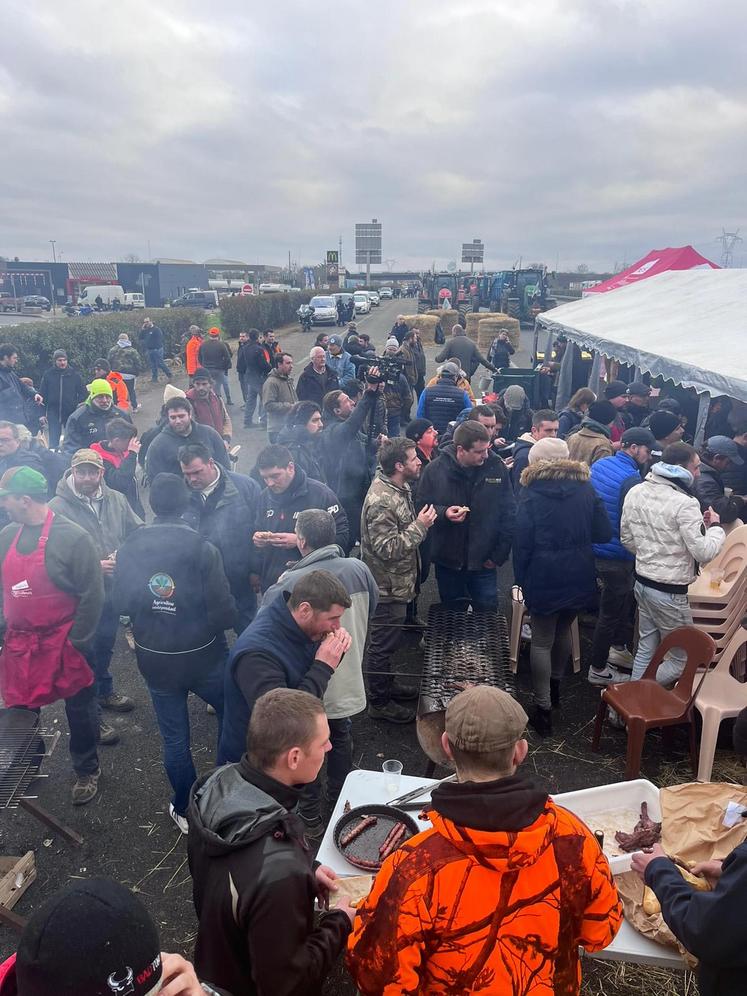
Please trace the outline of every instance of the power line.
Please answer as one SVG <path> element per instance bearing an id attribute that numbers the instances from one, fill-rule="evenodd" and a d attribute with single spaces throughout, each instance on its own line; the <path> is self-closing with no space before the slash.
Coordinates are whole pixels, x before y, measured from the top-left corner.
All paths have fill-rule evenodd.
<path id="1" fill-rule="evenodd" d="M 714 240 L 720 242 L 722 247 L 721 262 L 722 267 L 729 268 L 733 263 L 734 249 L 738 244 L 743 242 L 742 238 L 739 234 L 739 229 L 733 232 L 728 232 L 722 228 L 722 234 Z"/>

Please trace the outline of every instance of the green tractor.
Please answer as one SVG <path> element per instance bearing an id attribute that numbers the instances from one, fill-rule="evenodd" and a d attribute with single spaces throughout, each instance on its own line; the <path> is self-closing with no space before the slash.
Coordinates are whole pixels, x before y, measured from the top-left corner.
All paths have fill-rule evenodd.
<path id="1" fill-rule="evenodd" d="M 491 307 L 494 302 L 498 310 L 514 318 L 518 318 L 521 323 L 532 324 L 538 314 L 556 307 L 557 301 L 549 295 L 547 283 L 547 274 L 545 269 L 515 269 L 497 274 L 491 294 Z"/>

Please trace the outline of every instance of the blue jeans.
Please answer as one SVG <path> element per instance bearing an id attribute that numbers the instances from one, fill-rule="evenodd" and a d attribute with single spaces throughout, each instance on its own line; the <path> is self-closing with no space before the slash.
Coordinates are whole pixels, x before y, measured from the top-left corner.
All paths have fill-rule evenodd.
<path id="1" fill-rule="evenodd" d="M 232 403 L 228 378 L 228 372 L 211 368 L 209 371 L 213 380 L 213 386 L 216 393 L 220 398 L 222 388 L 226 403 Z"/>
<path id="2" fill-rule="evenodd" d="M 658 646 L 666 636 L 676 629 L 682 626 L 692 625 L 693 619 L 687 594 L 679 594 L 663 592 L 644 585 L 637 581 L 633 587 L 639 615 L 639 640 L 632 672 L 632 681 L 642 678 Z M 669 655 L 660 665 L 656 674 L 656 681 L 666 687 L 672 687 L 682 674 L 686 663 L 686 654 L 680 649 L 670 651 Z"/>
<path id="3" fill-rule="evenodd" d="M 163 348 L 148 349 L 148 354 L 151 366 L 151 376 L 154 383 L 158 381 L 158 375 L 159 371 L 164 372 L 168 380 L 172 375 L 164 360 L 164 352 Z"/>
<path id="4" fill-rule="evenodd" d="M 469 570 L 465 569 L 455 570 L 440 564 L 435 564 L 435 573 L 441 603 L 448 603 L 466 601 L 471 602 L 473 608 L 495 610 L 497 606 L 498 591 L 497 586 L 497 569 Z"/>
<path id="5" fill-rule="evenodd" d="M 190 749 L 190 731 L 188 707 L 188 692 L 193 692 L 215 708 L 218 719 L 218 734 L 215 742 L 220 738 L 223 710 L 224 664 L 214 668 L 203 677 L 179 688 L 164 690 L 148 686 L 162 738 L 164 766 L 174 794 L 172 800 L 174 808 L 179 815 L 186 815 L 190 789 L 196 780 L 196 773 Z"/>
<path id="6" fill-rule="evenodd" d="M 96 693 L 98 698 L 105 698 L 113 694 L 113 680 L 109 670 L 118 629 L 119 621 L 119 613 L 115 611 L 111 600 L 107 598 L 104 603 L 102 613 L 96 630 L 93 639 L 91 658 L 91 665 L 95 675 Z"/>

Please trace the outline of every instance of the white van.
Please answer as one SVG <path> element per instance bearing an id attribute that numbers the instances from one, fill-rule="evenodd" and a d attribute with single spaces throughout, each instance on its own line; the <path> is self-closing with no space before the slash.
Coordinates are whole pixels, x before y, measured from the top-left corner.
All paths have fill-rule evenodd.
<path id="1" fill-rule="evenodd" d="M 145 299 L 143 294 L 138 292 L 125 292 L 125 308 L 129 310 L 136 309 L 145 309 Z"/>
<path id="2" fill-rule="evenodd" d="M 116 300 L 119 307 L 124 308 L 126 295 L 122 287 L 118 285 L 93 285 L 85 288 L 78 297 L 78 306 L 88 305 L 92 308 L 96 308 L 96 298 L 100 297 L 104 307 L 113 308 Z"/>

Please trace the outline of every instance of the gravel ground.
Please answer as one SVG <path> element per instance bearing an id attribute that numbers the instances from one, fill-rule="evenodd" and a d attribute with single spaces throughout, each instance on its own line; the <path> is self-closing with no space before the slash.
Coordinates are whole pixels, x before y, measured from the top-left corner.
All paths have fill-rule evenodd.
<path id="1" fill-rule="evenodd" d="M 102 773 L 99 796 L 87 807 L 73 809 L 68 796 L 72 778 L 67 749 L 67 728 L 60 704 L 44 710 L 44 727 L 63 731 L 58 747 L 44 768 L 46 777 L 32 787 L 40 803 L 84 836 L 83 848 L 74 848 L 21 810 L 4 811 L 0 819 L 1 850 L 4 855 L 20 855 L 31 849 L 35 852 L 38 878 L 14 909 L 25 917 L 60 886 L 72 879 L 98 875 L 109 875 L 137 891 L 160 925 L 163 948 L 190 955 L 196 931 L 185 842 L 168 817 L 169 788 L 161 762 L 161 743 L 147 693 L 132 656 L 121 631 L 112 667 L 117 689 L 135 698 L 136 710 L 126 716 L 108 715 L 122 735 L 119 746 L 100 748 Z M 591 629 L 582 623 L 582 672 L 567 676 L 552 738 L 542 741 L 532 735 L 525 771 L 550 791 L 560 792 L 619 781 L 624 770 L 625 734 L 607 729 L 600 754 L 591 754 L 589 743 L 598 694 L 585 680 Z M 406 774 L 424 774 L 426 763 L 413 728 L 374 723 L 364 715 L 354 718 L 355 766 L 378 770 L 383 758 L 400 757 Z M 698 992 L 690 975 L 643 972 L 634 967 L 585 961 L 582 992 L 591 996 L 624 996 L 646 992 L 690 994 Z M 216 724 L 201 701 L 194 699 L 190 710 L 195 761 L 199 773 L 209 770 L 214 758 Z M 686 779 L 686 737 L 676 736 L 672 755 L 664 756 L 660 738 L 654 734 L 647 739 L 642 774 L 656 782 L 663 772 L 682 771 Z M 360 323 L 380 346 L 402 303 L 390 301 Z M 423 662 L 418 637 L 408 633 L 397 656 L 397 669 L 416 676 Z M 235 441 L 243 443 L 238 469 L 247 472 L 265 440 L 264 434 L 235 428 Z M 144 382 L 138 389 L 145 407 L 137 417 L 141 432 L 153 422 L 161 395 Z M 297 375 L 312 340 L 293 329 L 281 334 L 282 342 L 295 352 Z M 355 991 L 341 967 L 331 976 L 325 991 L 330 994 L 349 995 Z M 519 669 L 519 696 L 526 707 L 529 700 L 528 664 L 524 650 Z M 16 937 L 8 928 L 0 928 L 0 957 L 13 951 Z M 421 616 L 435 597 L 435 584 L 430 580 L 421 599 Z M 241 423 L 240 393 L 234 377 L 232 416 Z M 502 572 L 502 591 L 510 593 L 511 573 L 507 566 Z M 183 386 L 184 375 L 175 375 L 174 382 Z"/>

